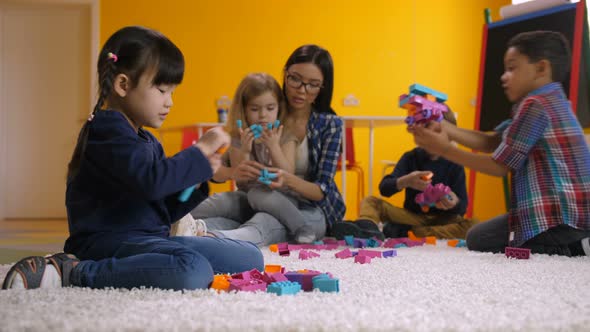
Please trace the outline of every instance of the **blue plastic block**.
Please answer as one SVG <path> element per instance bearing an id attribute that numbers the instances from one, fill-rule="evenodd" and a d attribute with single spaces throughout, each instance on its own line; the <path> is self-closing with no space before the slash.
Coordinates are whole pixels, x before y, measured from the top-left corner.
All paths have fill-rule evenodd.
<path id="1" fill-rule="evenodd" d="M 435 97 L 437 102 L 443 102 L 447 100 L 448 96 L 445 94 L 432 89 L 422 85 L 415 83 L 409 87 L 409 91 L 414 94 L 418 94 L 423 96 L 427 94 L 429 94 Z"/>
<path id="2" fill-rule="evenodd" d="M 273 128 L 273 124 L 272 123 L 268 123 L 267 125 L 267 129 L 270 130 L 274 129 Z"/>
<path id="3" fill-rule="evenodd" d="M 457 247 L 466 247 L 466 241 L 463 239 L 459 239 L 459 241 L 456 246 Z"/>
<path id="4" fill-rule="evenodd" d="M 366 241 L 366 245 L 367 247 L 371 247 L 374 248 L 379 247 L 379 242 L 372 238 L 371 238 Z"/>
<path id="5" fill-rule="evenodd" d="M 287 281 L 281 281 L 279 282 L 275 282 L 268 285 L 267 290 L 268 293 L 274 293 L 280 296 L 285 295 L 296 294 L 301 291 L 301 284 L 297 282 Z"/>
<path id="6" fill-rule="evenodd" d="M 318 289 L 322 292 L 339 292 L 339 279 L 331 278 L 326 274 L 320 274 L 312 279 L 314 289 Z"/>
<path id="7" fill-rule="evenodd" d="M 274 123 L 274 127 L 277 128 L 280 126 L 280 120 L 277 119 Z"/>
<path id="8" fill-rule="evenodd" d="M 178 200 L 181 202 L 186 202 L 192 194 L 196 186 L 196 185 L 184 189 L 180 194 L 179 193 Z"/>
<path id="9" fill-rule="evenodd" d="M 236 123 L 238 128 L 242 128 L 242 120 L 238 120 L 240 119 L 236 120 Z"/>
<path id="10" fill-rule="evenodd" d="M 354 237 L 351 235 L 348 235 L 344 236 L 345 243 L 349 246 L 353 246 L 354 244 Z"/>

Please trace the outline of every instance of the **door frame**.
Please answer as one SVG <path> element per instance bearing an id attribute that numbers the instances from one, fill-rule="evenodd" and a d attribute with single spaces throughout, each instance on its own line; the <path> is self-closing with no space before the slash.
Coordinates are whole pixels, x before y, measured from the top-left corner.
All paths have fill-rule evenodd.
<path id="1" fill-rule="evenodd" d="M 97 60 L 99 50 L 100 18 L 100 0 L 0 0 L 0 36 L 2 35 L 3 11 L 3 6 L 25 5 L 40 5 L 53 6 L 78 5 L 88 8 L 90 12 L 90 36 L 88 46 L 90 50 L 91 61 L 89 71 L 91 80 L 89 95 L 90 105 L 88 105 L 88 113 L 93 107 L 97 89 L 97 79 L 95 73 L 95 67 Z M 6 117 L 4 111 L 5 107 L 4 102 L 4 93 L 3 82 L 1 78 L 0 81 L 0 156 L 6 156 L 7 152 L 7 140 L 5 127 L 6 125 Z M 6 157 L 0 159 L 0 220 L 4 220 L 6 209 L 4 196 L 10 194 L 6 192 L 4 183 L 7 176 L 8 176 L 5 163 Z M 3 76 L 2 60 L 0 62 L 0 78 Z M 2 55 L 2 50 L 0 47 L 0 59 Z M 82 115 L 79 120 L 83 121 Z"/>

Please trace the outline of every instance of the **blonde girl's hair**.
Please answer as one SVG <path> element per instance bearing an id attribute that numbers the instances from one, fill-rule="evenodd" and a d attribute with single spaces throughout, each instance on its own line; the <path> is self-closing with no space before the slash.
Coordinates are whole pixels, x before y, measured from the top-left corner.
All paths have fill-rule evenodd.
<path id="1" fill-rule="evenodd" d="M 239 129 L 237 126 L 237 120 L 241 120 L 244 130 L 248 125 L 246 120 L 245 111 L 246 107 L 251 100 L 267 92 L 271 92 L 278 102 L 278 113 L 277 117 L 282 123 L 286 114 L 286 102 L 280 86 L 276 79 L 270 75 L 265 73 L 251 73 L 244 77 L 240 83 L 236 91 L 230 107 L 226 129 L 232 137 L 239 137 Z"/>

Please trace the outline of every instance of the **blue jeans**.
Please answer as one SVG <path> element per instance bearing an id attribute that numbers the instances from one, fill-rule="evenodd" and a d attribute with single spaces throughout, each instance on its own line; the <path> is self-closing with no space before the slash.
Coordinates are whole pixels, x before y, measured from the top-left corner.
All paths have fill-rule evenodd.
<path id="1" fill-rule="evenodd" d="M 263 258 L 259 249 L 251 243 L 227 239 L 221 239 L 210 237 L 178 237 L 164 238 L 149 236 L 140 236 L 125 241 L 112 258 L 108 258 L 97 261 L 85 260 L 80 262 L 74 269 L 71 276 L 72 283 L 77 286 L 95 288 L 104 288 L 108 287 L 121 288 L 148 287 L 177 290 L 188 289 L 203 289 L 208 288 L 213 279 L 214 273 L 235 273 L 250 270 L 255 268 L 262 272 L 264 268 Z"/>

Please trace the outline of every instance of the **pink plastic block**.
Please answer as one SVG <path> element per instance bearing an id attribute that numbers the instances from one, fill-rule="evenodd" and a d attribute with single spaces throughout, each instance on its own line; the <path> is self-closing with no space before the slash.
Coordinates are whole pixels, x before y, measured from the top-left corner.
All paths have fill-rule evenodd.
<path id="1" fill-rule="evenodd" d="M 349 248 L 347 248 L 335 254 L 335 256 L 336 258 L 345 259 L 353 256 Z"/>
<path id="2" fill-rule="evenodd" d="M 360 249 L 358 253 L 358 256 L 365 256 L 373 258 L 380 258 L 382 257 L 382 253 L 380 251 L 370 250 Z"/>
<path id="3" fill-rule="evenodd" d="M 338 240 L 331 238 L 324 238 L 323 240 L 324 244 L 334 244 L 338 245 Z"/>
<path id="4" fill-rule="evenodd" d="M 267 285 L 266 283 L 260 280 L 251 280 L 232 279 L 230 282 L 229 290 L 232 291 L 232 290 L 243 291 L 251 291 L 253 292 L 258 290 L 262 291 L 266 291 Z"/>
<path id="5" fill-rule="evenodd" d="M 248 280 L 252 279 L 251 278 L 250 273 L 250 271 L 246 271 L 244 272 L 243 272 L 231 275 L 232 280 L 233 279 Z"/>
<path id="6" fill-rule="evenodd" d="M 278 251 L 280 256 L 289 256 L 290 254 L 289 248 L 287 243 L 281 243 L 277 244 Z"/>
<path id="7" fill-rule="evenodd" d="M 367 256 L 365 256 L 357 255 L 355 258 L 355 263 L 365 264 L 369 264 L 371 261 L 371 257 Z"/>
<path id="8" fill-rule="evenodd" d="M 336 250 L 338 248 L 338 244 L 328 244 L 324 245 L 327 247 L 324 249 L 329 250 Z"/>
<path id="9" fill-rule="evenodd" d="M 304 248 L 301 245 L 297 244 L 290 244 L 289 243 L 288 248 L 291 252 L 291 250 L 295 251 L 296 250 L 300 250 Z"/>
<path id="10" fill-rule="evenodd" d="M 268 274 L 266 275 L 265 282 L 269 283 L 288 280 L 283 273 L 276 272 L 274 273 Z"/>
<path id="11" fill-rule="evenodd" d="M 510 258 L 523 259 L 529 259 L 530 257 L 530 249 L 523 248 L 509 247 L 505 247 L 505 253 L 506 257 Z"/>
<path id="12" fill-rule="evenodd" d="M 311 258 L 317 257 L 321 256 L 317 253 L 310 251 L 305 250 L 301 250 L 299 253 L 299 259 L 304 260 L 310 259 Z"/>

